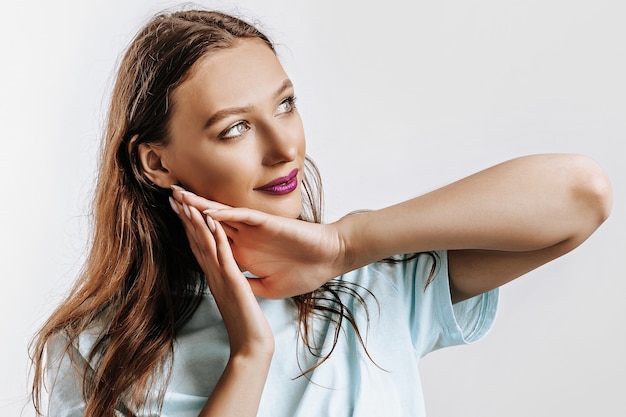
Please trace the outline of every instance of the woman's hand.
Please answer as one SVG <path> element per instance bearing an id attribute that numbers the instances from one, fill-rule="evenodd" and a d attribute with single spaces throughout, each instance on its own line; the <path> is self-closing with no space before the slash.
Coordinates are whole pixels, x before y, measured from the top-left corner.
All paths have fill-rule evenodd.
<path id="1" fill-rule="evenodd" d="M 239 264 L 260 278 L 249 280 L 255 294 L 267 298 L 284 298 L 313 291 L 333 278 L 344 272 L 346 262 L 341 238 L 333 226 L 280 217 L 245 208 L 233 208 L 207 212 L 208 216 L 225 223 L 233 252 Z"/>
<path id="2" fill-rule="evenodd" d="M 241 272 L 233 257 L 227 237 L 223 227 L 218 221 L 205 222 L 205 218 L 197 208 L 184 202 L 181 194 L 177 193 L 179 200 L 170 197 L 170 204 L 183 223 L 192 251 L 207 278 L 209 287 L 219 309 L 227 330 L 230 344 L 230 358 L 219 380 L 201 412 L 200 417 L 231 415 L 246 416 L 256 415 L 269 370 L 274 350 L 274 338 L 270 327 L 258 303 L 246 278 Z"/>
<path id="3" fill-rule="evenodd" d="M 231 357 L 238 355 L 266 357 L 271 358 L 274 348 L 274 339 L 270 328 L 246 278 L 241 272 L 233 257 L 226 233 L 220 222 L 216 221 L 205 222 L 205 218 L 194 205 L 189 205 L 182 200 L 178 201 L 170 199 L 172 207 L 182 221 L 193 253 L 207 278 L 209 287 L 222 316 L 228 332 L 231 351 Z"/>
<path id="4" fill-rule="evenodd" d="M 346 271 L 347 262 L 343 243 L 337 229 L 332 225 L 319 224 L 281 217 L 246 208 L 233 208 L 216 203 L 180 189 L 175 189 L 174 196 L 199 210 L 203 210 L 209 221 L 213 219 L 222 223 L 235 258 L 240 267 L 259 277 L 248 280 L 255 295 L 267 298 L 284 298 L 313 291 L 331 279 Z"/>

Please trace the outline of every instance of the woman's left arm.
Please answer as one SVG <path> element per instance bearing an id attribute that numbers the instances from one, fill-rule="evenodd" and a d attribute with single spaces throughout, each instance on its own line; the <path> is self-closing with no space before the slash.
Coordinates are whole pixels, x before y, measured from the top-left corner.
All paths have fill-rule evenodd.
<path id="1" fill-rule="evenodd" d="M 453 302 L 457 302 L 492 289 L 512 280 L 572 250 L 588 238 L 609 215 L 612 203 L 611 187 L 604 171 L 592 160 L 584 156 L 563 154 L 546 154 L 522 157 L 499 164 L 417 198 L 383 209 L 343 218 L 337 224 L 346 246 L 347 259 L 357 267 L 393 254 L 448 249 L 450 284 Z"/>

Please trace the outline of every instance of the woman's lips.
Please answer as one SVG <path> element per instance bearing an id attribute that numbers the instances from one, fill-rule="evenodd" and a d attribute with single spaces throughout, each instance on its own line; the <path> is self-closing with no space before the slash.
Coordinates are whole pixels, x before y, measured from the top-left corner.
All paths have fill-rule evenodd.
<path id="1" fill-rule="evenodd" d="M 298 185 L 298 178 L 297 180 L 298 169 L 294 169 L 286 176 L 277 178 L 262 186 L 255 188 L 254 190 L 276 195 L 282 195 L 290 193 L 296 189 Z"/>

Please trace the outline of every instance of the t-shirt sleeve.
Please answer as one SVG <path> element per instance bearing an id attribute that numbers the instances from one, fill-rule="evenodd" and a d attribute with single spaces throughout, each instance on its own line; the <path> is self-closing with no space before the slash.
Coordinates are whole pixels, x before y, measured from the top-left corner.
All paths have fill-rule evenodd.
<path id="1" fill-rule="evenodd" d="M 431 254 L 420 254 L 416 259 L 398 264 L 400 273 L 399 284 L 404 287 L 399 289 L 406 304 L 407 317 L 414 346 L 420 357 L 439 348 L 476 342 L 486 335 L 494 323 L 497 310 L 499 290 L 495 289 L 453 305 L 451 299 L 449 283 L 447 251 L 438 251 Z"/>

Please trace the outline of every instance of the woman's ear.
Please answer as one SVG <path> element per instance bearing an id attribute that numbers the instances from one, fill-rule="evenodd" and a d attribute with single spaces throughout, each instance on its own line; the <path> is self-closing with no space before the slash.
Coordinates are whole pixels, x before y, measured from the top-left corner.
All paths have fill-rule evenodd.
<path id="1" fill-rule="evenodd" d="M 177 184 L 178 182 L 172 172 L 167 169 L 162 160 L 163 149 L 147 144 L 143 143 L 138 145 L 138 153 L 140 164 L 145 175 L 151 182 L 160 187 L 169 189 L 173 184 Z"/>

